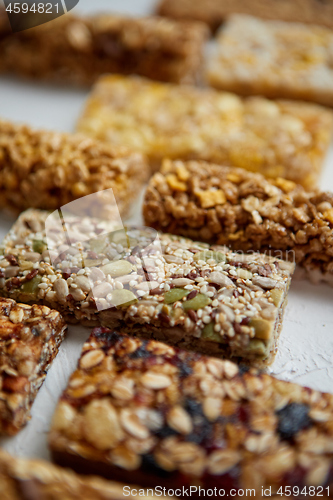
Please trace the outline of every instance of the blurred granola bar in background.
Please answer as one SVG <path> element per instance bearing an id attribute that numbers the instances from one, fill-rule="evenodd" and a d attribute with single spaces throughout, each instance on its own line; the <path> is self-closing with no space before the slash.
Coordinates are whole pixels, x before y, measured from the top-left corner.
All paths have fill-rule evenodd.
<path id="1" fill-rule="evenodd" d="M 219 164 L 240 167 L 271 177 L 284 177 L 311 189 L 317 184 L 324 159 L 332 134 L 333 116 L 331 111 L 317 105 L 290 101 L 271 101 L 261 97 L 241 98 L 233 94 L 213 90 L 159 83 L 138 77 L 124 77 L 115 75 L 101 77 L 93 89 L 78 124 L 78 130 L 93 137 L 116 145 L 122 144 L 145 153 L 149 158 L 153 169 L 159 169 L 163 158 L 189 160 L 193 159 L 210 161 Z"/>
<path id="2" fill-rule="evenodd" d="M 81 17 L 67 14 L 53 21 L 34 28 L 13 34 L 9 31 L 6 22 L 0 23 L 0 72 L 7 72 L 30 78 L 57 82 L 63 84 L 90 85 L 103 73 L 137 74 L 163 81 L 179 83 L 195 83 L 201 80 L 204 44 L 208 36 L 208 29 L 203 23 L 183 21 L 175 21 L 157 17 L 135 18 L 112 14 Z"/>
<path id="3" fill-rule="evenodd" d="M 228 19 L 218 35 L 215 51 L 209 58 L 207 64 L 207 77 L 211 86 L 220 89 L 234 92 L 244 95 L 262 95 L 272 98 L 283 98 L 298 99 L 315 102 L 333 107 L 333 30 L 319 26 L 273 21 L 264 21 L 247 15 L 234 15 Z"/>
<path id="4" fill-rule="evenodd" d="M 157 12 L 161 15 L 180 20 L 195 20 L 207 23 L 214 32 L 229 14 L 240 13 L 252 15 L 266 19 L 289 21 L 307 23 L 314 23 L 321 24 L 328 27 L 333 28 L 333 0 L 237 0 L 161 0 L 158 6 Z"/>

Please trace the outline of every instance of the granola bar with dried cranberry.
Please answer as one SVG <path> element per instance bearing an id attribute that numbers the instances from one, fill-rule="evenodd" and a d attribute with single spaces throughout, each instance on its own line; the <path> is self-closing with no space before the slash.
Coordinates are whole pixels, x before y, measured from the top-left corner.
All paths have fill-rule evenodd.
<path id="1" fill-rule="evenodd" d="M 46 376 L 47 371 L 57 354 L 66 330 L 66 325 L 58 311 L 50 310 L 47 306 L 19 304 L 10 299 L 0 298 L 0 434 L 14 435 L 26 424 L 30 417 L 30 408 Z"/>
<path id="2" fill-rule="evenodd" d="M 139 483 L 150 488 L 158 485 L 172 488 L 193 485 L 209 488 L 224 488 L 228 494 L 232 488 L 254 488 L 260 498 L 261 488 L 272 487 L 273 495 L 281 485 L 306 486 L 321 486 L 326 489 L 333 486 L 333 396 L 276 379 L 251 368 L 248 372 L 227 360 L 220 360 L 176 349 L 155 341 L 145 341 L 102 328 L 96 328 L 84 345 L 77 369 L 72 375 L 55 412 L 49 438 L 52 453 L 56 462 L 86 473 L 98 473 L 113 479 Z"/>
<path id="3" fill-rule="evenodd" d="M 125 485 L 114 482 L 108 481 L 98 477 L 87 477 L 77 475 L 72 471 L 63 469 L 45 461 L 33 459 L 27 459 L 11 456 L 0 448 L 0 495 L 3 500 L 102 500 L 123 500 L 125 491 L 128 499 L 133 500 L 141 492 L 147 500 L 152 500 L 152 497 L 140 487 L 133 485 L 128 493 L 128 487 L 124 490 Z M 134 495 L 130 492 L 133 491 Z"/>

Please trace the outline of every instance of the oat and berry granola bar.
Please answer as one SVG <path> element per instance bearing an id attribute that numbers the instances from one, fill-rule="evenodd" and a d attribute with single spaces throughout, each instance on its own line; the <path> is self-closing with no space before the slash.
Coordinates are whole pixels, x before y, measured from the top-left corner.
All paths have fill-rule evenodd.
<path id="1" fill-rule="evenodd" d="M 21 212 L 27 208 L 56 209 L 76 199 L 93 193 L 112 188 L 121 215 L 126 216 L 135 197 L 148 176 L 148 165 L 145 158 L 140 153 L 132 152 L 120 146 L 114 147 L 78 134 L 66 134 L 42 130 L 36 130 L 24 125 L 17 125 L 0 119 L 0 206 Z"/>
<path id="2" fill-rule="evenodd" d="M 132 486 L 128 494 L 128 487 L 124 490 L 124 485 L 115 482 L 107 481 L 97 477 L 87 477 L 77 475 L 72 471 L 63 469 L 45 461 L 33 459 L 29 460 L 17 457 L 13 457 L 4 451 L 0 449 L 0 496 L 2 500 L 123 500 L 125 491 L 128 500 L 133 500 L 141 492 L 147 500 L 152 500 L 152 497 L 140 487 Z M 134 496 L 130 493 L 132 489 Z"/>
<path id="3" fill-rule="evenodd" d="M 315 282 L 322 280 L 333 284 L 333 193 L 319 191 L 307 192 L 300 186 L 286 179 L 267 180 L 263 176 L 240 169 L 229 168 L 202 162 L 173 162 L 166 160 L 162 170 L 151 178 L 146 192 L 143 211 L 146 224 L 156 229 L 216 244 L 226 245 L 238 251 L 258 251 L 294 261 L 301 266 L 311 280 Z"/>
<path id="4" fill-rule="evenodd" d="M 278 2 L 275 0 L 202 0 L 198 1 L 188 0 L 161 0 L 157 10 L 160 15 L 175 19 L 184 20 L 193 20 L 206 22 L 214 32 L 229 14 L 237 13 L 253 15 L 261 18 L 306 23 L 317 23 L 328 27 L 333 28 L 333 0 L 279 0 Z"/>
<path id="5" fill-rule="evenodd" d="M 81 17 L 68 14 L 43 25 L 16 33 L 11 33 L 5 22 L 1 24 L 1 12 L 0 15 L 0 71 L 13 73 L 25 77 L 78 85 L 91 85 L 100 75 L 109 73 L 138 74 L 154 79 L 178 83 L 183 82 L 194 84 L 202 78 L 202 66 L 204 45 L 208 35 L 208 29 L 204 24 L 196 22 L 176 21 L 157 17 L 133 18 L 122 15 L 110 14 Z"/>
<path id="6" fill-rule="evenodd" d="M 261 487 L 272 487 L 272 495 L 281 484 L 301 487 L 322 485 L 326 493 L 333 484 L 333 396 L 279 380 L 252 369 L 245 371 L 232 363 L 169 347 L 163 343 L 132 338 L 103 328 L 96 328 L 84 346 L 77 370 L 72 375 L 55 412 L 49 438 L 52 453 L 56 462 L 86 473 L 98 473 L 113 479 L 138 482 L 147 487 L 159 485 L 171 488 L 194 485 L 212 489 L 224 488 L 228 494 L 232 488 L 254 488 L 258 494 L 253 497 L 261 498 Z"/>
<path id="7" fill-rule="evenodd" d="M 317 184 L 324 157 L 330 142 L 333 123 L 331 111 L 317 105 L 287 101 L 270 101 L 264 98 L 241 98 L 233 94 L 213 90 L 159 83 L 136 77 L 105 76 L 98 81 L 90 96 L 78 125 L 78 130 L 95 138 L 115 144 L 123 144 L 147 154 L 154 169 L 159 168 L 163 158 L 205 160 L 224 165 L 236 166 L 261 173 L 269 177 L 284 177 L 310 188 Z"/>
<path id="8" fill-rule="evenodd" d="M 298 99 L 315 102 L 329 106 L 333 106 L 333 31 L 322 26 L 276 21 L 266 21 L 244 15 L 233 15 L 220 31 L 214 53 L 208 59 L 207 78 L 211 86 L 220 89 L 234 92 L 245 95 L 262 95 L 272 98 L 282 98 Z"/>
<path id="9" fill-rule="evenodd" d="M 250 363 L 267 364 L 273 360 L 294 264 L 257 253 L 246 255 L 235 253 L 222 246 L 211 247 L 206 244 L 171 235 L 157 234 L 155 239 L 150 236 L 148 228 L 129 228 L 124 231 L 104 232 L 101 222 L 93 228 L 94 220 L 84 221 L 73 217 L 65 234 L 53 223 L 48 239 L 44 231 L 47 213 L 31 210 L 22 214 L 0 248 L 2 255 L 0 262 L 0 294 L 25 302 L 37 302 L 59 310 L 67 320 L 89 325 L 99 323 L 108 327 L 121 327 L 126 333 L 162 340 L 171 344 L 213 355 L 242 358 Z M 88 240 L 84 238 L 87 226 L 99 236 Z M 64 246 L 64 239 L 68 235 L 74 240 L 71 247 Z"/>
<path id="10" fill-rule="evenodd" d="M 46 376 L 46 372 L 57 354 L 59 346 L 63 340 L 66 328 L 65 322 L 59 313 L 44 306 L 20 304 L 10 299 L 0 298 L 0 434 L 14 435 L 24 426 L 29 419 L 30 408 Z"/>

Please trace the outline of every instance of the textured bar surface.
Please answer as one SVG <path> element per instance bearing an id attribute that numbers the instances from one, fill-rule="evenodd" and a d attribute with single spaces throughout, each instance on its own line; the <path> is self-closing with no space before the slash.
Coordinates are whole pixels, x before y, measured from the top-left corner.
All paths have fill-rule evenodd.
<path id="1" fill-rule="evenodd" d="M 160 173 L 155 174 L 151 179 L 146 191 L 143 211 L 146 224 L 158 230 L 181 235 L 215 244 L 227 245 L 235 250 L 258 251 L 289 259 L 301 265 L 313 281 L 323 280 L 333 284 L 333 194 L 319 191 L 307 192 L 300 186 L 281 178 L 269 181 L 258 174 L 247 172 L 242 169 L 234 169 L 201 162 L 177 162 L 165 161 Z"/>
<path id="2" fill-rule="evenodd" d="M 280 0 L 277 2 L 274 0 L 202 0 L 198 1 L 188 0 L 161 0 L 157 11 L 161 15 L 176 19 L 195 20 L 205 22 L 210 26 L 212 30 L 216 30 L 224 19 L 230 14 L 237 13 L 253 15 L 266 19 L 280 20 L 307 23 L 314 23 L 321 24 L 328 27 L 333 28 L 333 0 Z"/>
<path id="3" fill-rule="evenodd" d="M 113 144 L 122 144 L 146 153 L 155 169 L 159 167 L 163 158 L 180 159 L 199 159 L 225 165 L 236 166 L 259 172 L 270 177 L 286 177 L 311 189 L 316 185 L 332 133 L 332 112 L 317 105 L 287 101 L 270 101 L 264 98 L 252 98 L 242 99 L 236 95 L 212 90 L 158 83 L 137 77 L 105 76 L 100 79 L 94 88 L 78 125 L 79 131 Z"/>
<path id="4" fill-rule="evenodd" d="M 202 78 L 203 49 L 208 33 L 207 26 L 196 22 L 174 21 L 157 17 L 135 18 L 117 15 L 104 15 L 88 17 L 79 17 L 69 14 L 35 28 L 12 34 L 1 20 L 0 13 L 0 71 L 14 73 L 28 78 L 80 85 L 90 85 L 101 75 L 106 73 L 137 74 L 162 81 L 195 83 Z"/>
<path id="5" fill-rule="evenodd" d="M 97 477 L 86 477 L 77 475 L 72 471 L 63 469 L 45 461 L 37 460 L 30 460 L 13 457 L 4 451 L 0 449 L 0 495 L 2 500 L 123 500 L 124 497 L 132 500 L 137 496 L 128 495 L 124 496 L 123 489 L 123 485 L 118 483 L 107 481 Z M 152 498 L 149 494 L 145 494 L 144 498 L 151 500 Z M 140 488 L 136 487 L 138 492 Z"/>
<path id="6" fill-rule="evenodd" d="M 128 251 L 123 240 L 111 241 L 108 234 L 99 234 L 98 238 L 83 242 L 83 248 L 78 252 L 83 240 L 82 235 L 85 231 L 81 220 L 74 221 L 67 233 L 76 235 L 71 252 L 62 252 L 62 234 L 55 231 L 53 236 L 55 243 L 47 250 L 45 240 L 45 213 L 31 210 L 22 214 L 0 248 L 3 255 L 0 266 L 3 277 L 0 283 L 0 294 L 25 302 L 38 302 L 57 309 L 70 321 L 92 324 L 100 323 L 109 327 L 119 326 L 126 332 L 149 338 L 156 338 L 172 344 L 217 356 L 239 357 L 258 364 L 271 362 L 274 356 L 291 276 L 294 269 L 293 264 L 256 253 L 249 255 L 236 254 L 224 247 L 214 247 L 170 235 L 160 235 L 157 247 L 150 245 L 142 231 L 128 233 L 132 246 Z M 60 248 L 59 258 L 54 266 L 49 262 L 56 248 Z"/>
<path id="7" fill-rule="evenodd" d="M 19 304 L 9 299 L 0 298 L 0 430 L 0 434 L 14 435 L 25 425 L 30 417 L 30 408 L 46 376 L 46 372 L 57 354 L 59 346 L 64 337 L 66 326 L 61 316 L 58 312 L 43 306 Z"/>
<path id="8" fill-rule="evenodd" d="M 145 486 L 165 485 L 172 488 L 194 484 L 209 488 L 255 488 L 260 499 L 261 487 L 272 486 L 272 493 L 278 486 L 333 485 L 333 396 L 281 381 L 252 369 L 245 373 L 236 364 L 172 348 L 162 343 L 131 338 L 103 328 L 96 328 L 84 346 L 77 370 L 73 374 L 55 412 L 49 439 L 54 458 L 59 463 L 72 466 L 87 473 L 99 472 L 107 477 L 141 483 Z"/>
<path id="9" fill-rule="evenodd" d="M 264 21 L 250 16 L 236 15 L 231 17 L 223 27 L 218 37 L 216 50 L 208 59 L 207 78 L 212 87 L 245 95 L 262 95 L 272 98 L 283 98 L 298 99 L 315 102 L 333 107 L 333 30 L 314 25 L 269 21 Z"/>
<path id="10" fill-rule="evenodd" d="M 140 153 L 132 152 L 120 146 L 111 146 L 78 134 L 66 134 L 42 130 L 34 130 L 27 126 L 14 124 L 0 120 L 0 206 L 19 211 L 32 207 L 43 209 L 56 209 L 78 198 L 100 191 L 112 188 L 117 202 L 120 214 L 125 217 L 140 188 L 147 179 L 149 169 L 146 160 Z"/>

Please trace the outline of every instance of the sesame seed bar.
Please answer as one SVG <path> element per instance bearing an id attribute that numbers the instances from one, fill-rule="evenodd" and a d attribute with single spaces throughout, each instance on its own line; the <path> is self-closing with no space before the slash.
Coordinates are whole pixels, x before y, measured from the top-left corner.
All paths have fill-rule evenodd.
<path id="1" fill-rule="evenodd" d="M 237 251 L 258 251 L 296 262 L 302 267 L 305 274 L 314 282 L 323 281 L 333 284 L 333 193 L 319 191 L 307 192 L 300 186 L 286 179 L 267 180 L 263 176 L 240 169 L 234 169 L 201 162 L 173 162 L 166 160 L 161 171 L 152 177 L 146 191 L 143 212 L 146 224 L 160 231 L 170 232 L 213 244 L 226 245 Z"/>
<path id="2" fill-rule="evenodd" d="M 290 22 L 313 23 L 320 24 L 328 27 L 333 28 L 333 0 L 280 0 L 277 2 L 274 0 L 202 0 L 198 1 L 188 0 L 161 0 L 157 10 L 160 15 L 175 19 L 184 20 L 193 20 L 205 22 L 214 31 L 218 28 L 223 21 L 231 14 L 238 13 L 251 15 L 266 19 L 281 20 Z"/>
<path id="3" fill-rule="evenodd" d="M 30 408 L 46 376 L 47 371 L 56 355 L 60 344 L 64 337 L 66 326 L 64 321 L 59 313 L 44 306 L 19 304 L 10 299 L 0 298 L 0 435 L 14 435 L 26 424 L 30 417 Z"/>
<path id="4" fill-rule="evenodd" d="M 126 486 L 115 482 L 107 481 L 98 477 L 93 477 L 79 476 L 72 471 L 63 469 L 45 461 L 33 459 L 29 460 L 17 457 L 13 457 L 4 451 L 0 449 L 0 497 L 4 500 L 100 500 L 123 500 L 125 491 L 126 497 L 132 500 L 137 496 L 140 490 L 148 500 L 152 500 L 152 496 L 141 488 L 137 487 L 135 497 L 131 494 L 127 494 L 127 490 L 122 489 Z"/>
<path id="5" fill-rule="evenodd" d="M 171 488 L 194 485 L 204 488 L 225 488 L 228 493 L 233 488 L 255 488 L 260 499 L 261 488 L 272 486 L 272 494 L 281 485 L 298 486 L 321 485 L 326 488 L 333 485 L 333 396 L 276 379 L 252 368 L 245 372 L 229 360 L 224 361 L 172 348 L 163 343 L 132 338 L 104 328 L 96 328 L 84 345 L 77 369 L 72 375 L 55 411 L 49 437 L 51 451 L 56 462 L 86 473 L 98 473 L 109 478 L 137 482 L 148 487 L 159 485 Z"/>
<path id="6" fill-rule="evenodd" d="M 157 17 L 135 18 L 113 14 L 81 17 L 67 14 L 53 21 L 34 28 L 16 33 L 9 32 L 6 24 L 0 25 L 0 72 L 13 73 L 27 78 L 86 86 L 91 85 L 100 75 L 109 73 L 132 74 L 139 74 L 153 79 L 178 83 L 183 82 L 195 85 L 202 77 L 203 50 L 208 34 L 208 29 L 204 24 L 196 22 L 178 21 Z"/>
<path id="7" fill-rule="evenodd" d="M 321 26 L 273 21 L 266 21 L 244 15 L 233 15 L 221 29 L 214 52 L 208 59 L 207 78 L 211 86 L 220 89 L 234 92 L 244 95 L 262 95 L 272 98 L 286 98 L 312 101 L 329 106 L 333 106 L 333 30 Z"/>
<path id="8" fill-rule="evenodd" d="M 31 207 L 50 210 L 58 208 L 80 197 L 112 188 L 121 215 L 126 216 L 136 195 L 148 176 L 149 167 L 145 158 L 139 153 L 130 151 L 120 146 L 111 146 L 78 134 L 67 134 L 50 131 L 32 129 L 25 125 L 19 125 L 0 120 L 0 207 L 19 212 Z"/>
<path id="9" fill-rule="evenodd" d="M 270 101 L 264 98 L 241 98 L 233 94 L 213 90 L 159 83 L 136 77 L 103 76 L 96 84 L 90 96 L 78 125 L 78 131 L 113 144 L 122 144 L 145 153 L 149 157 L 152 168 L 157 170 L 164 158 L 187 160 L 193 159 L 210 161 L 219 164 L 239 167 L 258 172 L 269 177 L 284 177 L 310 188 L 317 184 L 324 157 L 329 145 L 333 127 L 332 112 L 317 105 L 287 101 Z"/>
<path id="10" fill-rule="evenodd" d="M 215 356 L 240 358 L 249 363 L 263 365 L 271 363 L 275 354 L 287 295 L 294 264 L 256 253 L 245 255 L 232 252 L 227 247 L 209 245 L 170 235 L 161 234 L 152 242 L 147 229 L 129 229 L 127 233 L 104 233 L 98 224 L 95 229 L 98 237 L 84 241 L 85 230 L 83 221 L 74 218 L 66 233 L 61 233 L 55 226 L 47 247 L 45 232 L 46 213 L 30 210 L 22 214 L 0 247 L 0 271 L 3 277 L 0 282 L 0 294 L 25 302 L 37 302 L 59 310 L 68 321 L 91 325 L 101 324 L 108 327 L 119 327 L 125 332 L 147 338 L 154 338 L 168 343 Z M 74 235 L 71 248 L 63 251 L 63 240 L 67 234 Z M 131 247 L 126 247 L 125 239 L 131 239 Z"/>

